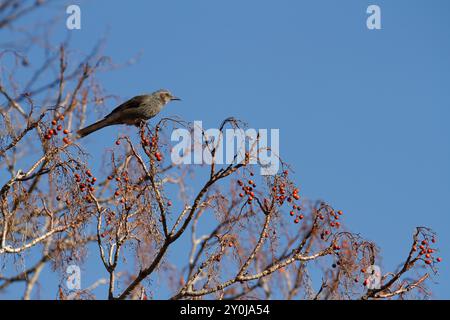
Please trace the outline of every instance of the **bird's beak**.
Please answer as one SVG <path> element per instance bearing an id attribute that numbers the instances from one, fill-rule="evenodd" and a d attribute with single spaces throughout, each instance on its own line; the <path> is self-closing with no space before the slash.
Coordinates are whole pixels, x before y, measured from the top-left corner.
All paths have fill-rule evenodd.
<path id="1" fill-rule="evenodd" d="M 181 101 L 181 99 L 177 97 L 173 96 L 171 97 L 171 101 Z"/>

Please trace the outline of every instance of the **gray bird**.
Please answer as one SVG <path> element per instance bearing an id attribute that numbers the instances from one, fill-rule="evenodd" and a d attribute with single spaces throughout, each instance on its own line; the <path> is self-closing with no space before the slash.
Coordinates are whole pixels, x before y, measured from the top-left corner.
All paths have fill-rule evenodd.
<path id="1" fill-rule="evenodd" d="M 139 126 L 143 122 L 155 117 L 162 109 L 165 105 L 171 101 L 178 100 L 182 100 L 172 95 L 168 90 L 162 89 L 148 95 L 139 95 L 134 97 L 118 106 L 110 113 L 101 120 L 78 131 L 77 134 L 81 137 L 85 137 L 91 133 L 108 126 L 120 124 L 133 125 Z"/>

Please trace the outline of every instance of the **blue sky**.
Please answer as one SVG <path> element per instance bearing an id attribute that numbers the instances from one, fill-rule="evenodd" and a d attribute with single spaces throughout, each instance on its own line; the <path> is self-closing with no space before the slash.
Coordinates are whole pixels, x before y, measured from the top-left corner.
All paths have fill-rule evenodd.
<path id="1" fill-rule="evenodd" d="M 202 120 L 205 127 L 217 127 L 225 117 L 234 116 L 245 121 L 253 128 L 280 128 L 281 157 L 295 168 L 295 176 L 307 198 L 323 199 L 346 212 L 346 226 L 380 245 L 383 256 L 383 268 L 392 269 L 402 262 L 410 244 L 414 227 L 424 225 L 431 227 L 438 233 L 438 242 L 443 260 L 433 290 L 435 298 L 449 298 L 450 273 L 448 264 L 450 211 L 446 203 L 450 195 L 450 80 L 450 2 L 443 0 L 427 1 L 409 0 L 383 1 L 379 0 L 241 1 L 173 0 L 122 1 L 78 1 L 82 11 L 82 30 L 66 31 L 62 21 L 61 36 L 71 31 L 72 46 L 86 53 L 103 35 L 107 35 L 105 53 L 120 63 L 141 52 L 138 64 L 109 73 L 101 78 L 106 90 L 125 99 L 144 92 L 166 87 L 184 100 L 182 104 L 173 104 L 164 110 L 163 116 L 179 116 L 189 121 Z M 366 26 L 366 7 L 371 4 L 380 5 L 382 14 L 382 30 L 368 30 Z M 86 142 L 87 149 L 93 152 L 110 147 L 110 141 L 98 141 L 98 136 L 92 136 Z M 49 14 L 65 14 L 58 4 L 53 6 Z M 116 129 L 105 129 L 113 136 Z"/>

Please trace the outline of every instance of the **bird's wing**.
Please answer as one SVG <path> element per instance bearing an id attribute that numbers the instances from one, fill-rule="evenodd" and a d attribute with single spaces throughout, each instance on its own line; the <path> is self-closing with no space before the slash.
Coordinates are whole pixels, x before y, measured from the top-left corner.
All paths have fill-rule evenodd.
<path id="1" fill-rule="evenodd" d="M 132 98 L 121 104 L 110 112 L 111 113 L 106 116 L 107 117 L 118 112 L 128 109 L 135 108 L 139 107 L 142 102 L 143 102 L 145 95 L 140 95 Z"/>

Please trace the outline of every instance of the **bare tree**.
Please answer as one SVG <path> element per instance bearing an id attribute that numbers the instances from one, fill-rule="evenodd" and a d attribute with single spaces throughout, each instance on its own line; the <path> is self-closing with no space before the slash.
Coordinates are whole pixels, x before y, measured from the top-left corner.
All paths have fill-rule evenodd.
<path id="1" fill-rule="evenodd" d="M 193 130 L 193 125 L 179 120 L 163 119 L 153 125 L 143 125 L 131 136 L 123 135 L 111 143 L 111 149 L 105 152 L 103 172 L 94 173 L 89 163 L 89 155 L 72 134 L 84 124 L 87 111 L 104 106 L 105 101 L 114 97 L 106 95 L 96 77 L 96 73 L 109 71 L 117 66 L 101 54 L 101 44 L 79 61 L 71 56 L 68 42 L 55 46 L 51 42 L 14 27 L 24 15 L 43 6 L 45 1 L 26 1 L 6 0 L 0 6 L 0 32 L 22 32 L 35 50 L 43 50 L 45 58 L 40 64 L 27 56 L 28 46 L 21 46 L 17 43 L 4 44 L 0 52 L 0 93 L 3 97 L 0 107 L 0 262 L 0 294 L 15 283 L 24 283 L 23 299 L 30 299 L 44 267 L 48 266 L 64 275 L 66 266 L 75 261 L 82 265 L 87 251 L 98 253 L 98 263 L 102 264 L 108 276 L 81 290 L 71 291 L 62 285 L 53 289 L 60 299 L 146 299 L 154 296 L 155 286 L 165 286 L 172 294 L 170 299 L 384 299 L 428 296 L 425 284 L 436 271 L 437 262 L 434 233 L 428 228 L 418 227 L 413 235 L 411 248 L 397 270 L 378 275 L 372 266 L 378 263 L 379 253 L 375 244 L 348 230 L 340 223 L 345 214 L 323 201 L 311 201 L 302 198 L 300 189 L 290 178 L 290 168 L 284 163 L 280 174 L 269 177 L 256 176 L 257 165 L 251 164 L 254 156 L 251 145 L 242 160 L 229 165 L 184 166 L 171 164 L 166 159 L 170 153 L 168 134 L 174 128 L 183 127 Z M 210 152 L 212 159 L 216 156 L 218 144 L 206 139 L 202 146 Z M 225 119 L 219 130 L 244 126 L 236 119 Z M 175 261 L 170 253 L 178 245 L 187 253 Z M 94 295 L 93 290 L 105 283 L 104 295 Z M 36 258 L 33 264 L 21 262 L 26 255 Z M 321 284 L 314 283 L 312 274 L 321 275 Z M 380 286 L 371 286 L 372 279 L 380 279 Z"/>

